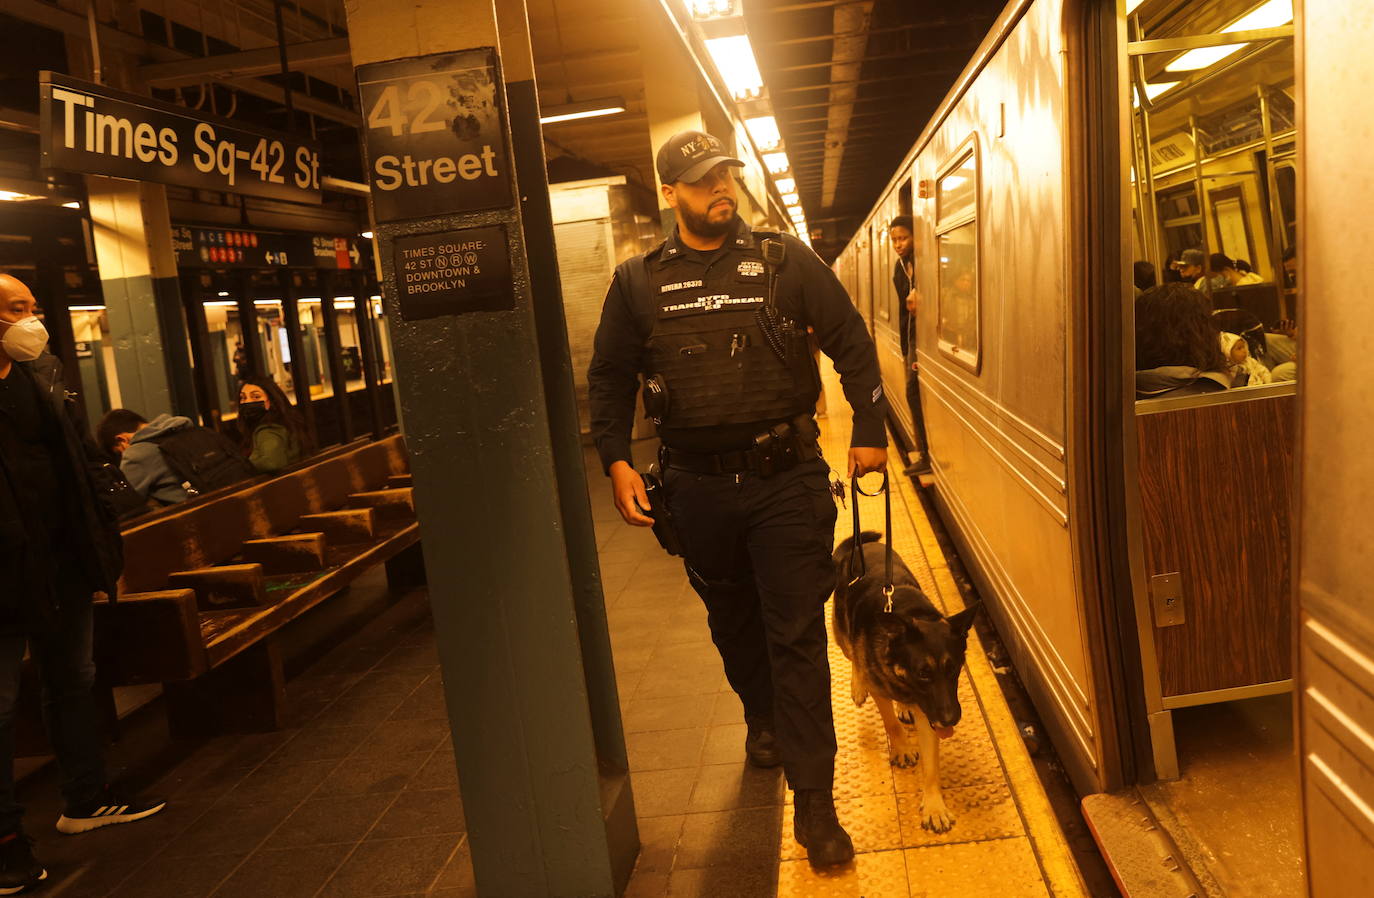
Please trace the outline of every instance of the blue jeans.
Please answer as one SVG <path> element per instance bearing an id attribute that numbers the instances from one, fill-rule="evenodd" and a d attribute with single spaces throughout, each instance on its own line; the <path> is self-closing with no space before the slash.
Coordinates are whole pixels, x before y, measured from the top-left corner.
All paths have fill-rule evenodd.
<path id="1" fill-rule="evenodd" d="M 89 591 L 70 572 L 57 573 L 62 608 L 48 626 L 30 628 L 28 635 L 12 630 L 0 634 L 0 835 L 19 830 L 24 809 L 16 802 L 13 768 L 15 746 L 14 713 L 19 690 L 20 668 L 27 642 L 40 671 L 43 688 L 43 716 L 62 773 L 62 792 L 69 806 L 85 803 L 100 797 L 105 783 L 103 740 L 92 689 L 95 672 L 93 657 L 93 612 Z"/>

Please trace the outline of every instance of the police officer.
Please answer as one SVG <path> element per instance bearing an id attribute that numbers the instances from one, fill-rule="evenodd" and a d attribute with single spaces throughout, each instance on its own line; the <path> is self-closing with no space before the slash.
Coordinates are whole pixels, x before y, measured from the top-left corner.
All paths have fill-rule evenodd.
<path id="1" fill-rule="evenodd" d="M 690 130 L 673 136 L 659 150 L 656 161 L 664 198 L 676 212 L 677 228 L 660 246 L 617 267 L 605 302 L 589 371 L 592 430 L 601 460 L 612 481 L 615 505 L 628 524 L 652 526 L 643 480 L 632 467 L 630 439 L 636 392 L 643 377 L 647 412 L 658 425 L 667 506 L 691 583 L 706 605 L 710 629 L 731 685 L 742 701 L 747 724 L 746 758 L 758 767 L 782 765 L 795 796 L 794 832 L 814 867 L 842 864 L 853 858 L 852 842 L 837 820 L 832 793 L 835 745 L 823 608 L 836 580 L 831 557 L 836 511 L 813 417 L 820 381 L 806 340 L 809 326 L 841 375 L 844 392 L 855 413 L 847 472 L 861 474 L 886 468 L 886 408 L 874 346 L 863 321 L 833 273 L 809 248 L 790 235 L 755 232 L 738 217 L 734 168 L 743 166 L 710 134 Z"/>

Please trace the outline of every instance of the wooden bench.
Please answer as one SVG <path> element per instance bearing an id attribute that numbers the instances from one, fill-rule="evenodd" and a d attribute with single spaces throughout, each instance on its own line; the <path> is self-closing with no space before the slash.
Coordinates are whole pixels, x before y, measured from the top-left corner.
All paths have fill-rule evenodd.
<path id="1" fill-rule="evenodd" d="M 376 442 L 359 443 L 304 467 L 138 522 L 124 531 L 125 567 L 116 602 L 96 605 L 102 675 L 113 686 L 162 682 L 173 737 L 194 737 L 228 729 L 249 731 L 280 728 L 287 710 L 280 652 L 273 634 L 378 564 L 385 564 L 392 587 L 407 587 L 423 580 L 423 566 L 404 446 L 399 435 Z"/>

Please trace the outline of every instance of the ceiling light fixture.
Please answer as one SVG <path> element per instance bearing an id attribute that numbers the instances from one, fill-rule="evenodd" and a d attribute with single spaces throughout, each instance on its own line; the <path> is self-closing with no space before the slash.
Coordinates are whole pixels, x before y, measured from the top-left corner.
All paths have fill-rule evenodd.
<path id="1" fill-rule="evenodd" d="M 1280 27 L 1293 21 L 1292 0 L 1269 0 L 1267 2 L 1226 26 L 1220 33 L 1255 30 Z M 1193 71 L 1208 68 L 1246 47 L 1248 43 L 1236 43 L 1190 50 L 1172 61 L 1165 67 L 1166 71 L 1175 72 Z"/>
<path id="2" fill-rule="evenodd" d="M 734 99 L 741 101 L 759 97 L 762 93 L 763 83 L 748 36 L 743 34 L 707 39 L 705 43 L 714 63 Z"/>
<path id="3" fill-rule="evenodd" d="M 71 201 L 62 204 L 62 208 L 76 209 L 80 209 L 82 204 L 78 201 Z"/>
<path id="4" fill-rule="evenodd" d="M 788 177 L 777 179 L 775 183 L 780 193 L 790 193 L 796 191 L 796 183 L 794 178 Z"/>
<path id="5" fill-rule="evenodd" d="M 42 195 L 35 195 L 14 191 L 0 189 L 0 201 L 6 201 L 23 202 L 44 199 Z"/>
<path id="6" fill-rule="evenodd" d="M 790 167 L 790 163 L 786 154 L 782 152 L 768 153 L 763 156 L 763 161 L 768 170 L 772 174 L 781 174 L 789 171 Z"/>
<path id="7" fill-rule="evenodd" d="M 550 107 L 540 119 L 541 124 L 549 124 L 612 115 L 625 112 L 627 107 L 621 98 L 605 98 L 596 100 L 573 103 Z"/>
<path id="8" fill-rule="evenodd" d="M 775 116 L 767 115 L 746 119 L 745 124 L 750 136 L 759 150 L 763 152 L 778 149 L 781 144 L 781 138 Z"/>
<path id="9" fill-rule="evenodd" d="M 800 205 L 799 195 L 795 192 L 790 192 L 788 193 L 783 193 L 781 197 L 786 207 L 799 207 Z"/>
<path id="10" fill-rule="evenodd" d="M 374 231 L 368 230 L 360 233 L 360 237 L 366 240 L 372 240 L 374 237 Z"/>

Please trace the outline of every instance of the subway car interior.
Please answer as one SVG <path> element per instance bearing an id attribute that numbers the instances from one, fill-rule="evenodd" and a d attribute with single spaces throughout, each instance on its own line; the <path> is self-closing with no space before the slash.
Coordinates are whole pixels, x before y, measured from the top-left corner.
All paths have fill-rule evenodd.
<path id="1" fill-rule="evenodd" d="M 118 514 L 124 565 L 115 590 L 93 596 L 94 694 L 113 778 L 168 802 L 155 817 L 72 839 L 51 836 L 39 816 L 61 810 L 65 758 L 44 718 L 47 665 L 30 650 L 15 675 L 13 768 L 42 875 L 11 880 L 10 841 L 0 830 L 0 891 L 75 896 L 506 896 L 1287 898 L 1367 895 L 1374 872 L 1374 624 L 1350 582 L 1322 580 L 1358 553 L 1358 505 L 1374 474 L 1354 457 L 1369 417 L 1323 392 L 1337 376 L 1357 395 L 1372 372 L 1341 352 L 1369 317 L 1336 285 L 1374 238 L 1374 228 L 1325 212 L 1315 197 L 1368 198 L 1368 178 L 1336 164 L 1368 150 L 1374 107 L 1361 100 L 1343 123 L 1337 99 L 1367 83 L 1374 12 L 1349 0 L 801 0 L 442 0 L 398 8 L 382 0 L 0 0 L 0 270 L 34 295 L 97 493 Z M 977 607 L 955 684 L 958 727 L 888 720 L 863 694 L 827 603 L 837 818 L 853 837 L 854 860 L 826 870 L 797 835 L 790 780 L 745 759 L 756 724 L 725 671 L 701 573 L 624 514 L 596 443 L 596 375 L 611 298 L 680 226 L 659 149 L 685 130 L 719 137 L 740 222 L 832 271 L 872 341 L 887 418 L 887 472 L 845 484 L 854 373 L 818 353 L 817 449 L 838 497 L 834 543 L 877 529 L 943 621 Z M 121 452 L 163 426 L 195 428 L 219 468 L 170 468 L 174 500 L 135 479 Z M 638 398 L 630 446 L 650 492 L 673 454 Z M 450 286 L 415 287 L 405 260 L 437 256 Z M 739 264 L 737 281 L 789 271 L 767 248 Z M 1350 497 L 1320 463 L 1325 438 L 1346 452 Z M 927 725 L 926 742 L 907 762 L 894 735 Z M 264 415 L 283 438 L 266 463 Z"/>

